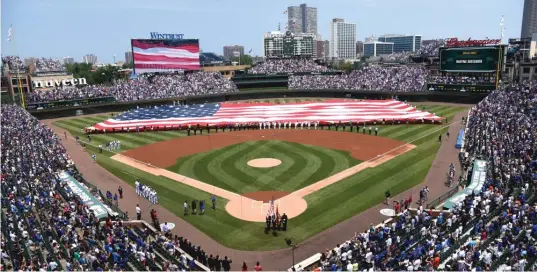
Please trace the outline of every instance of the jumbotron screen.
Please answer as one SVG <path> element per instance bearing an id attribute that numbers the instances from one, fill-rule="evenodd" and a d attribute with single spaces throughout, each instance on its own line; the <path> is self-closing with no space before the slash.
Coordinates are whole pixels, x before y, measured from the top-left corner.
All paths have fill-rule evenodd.
<path id="1" fill-rule="evenodd" d="M 502 47 L 496 46 L 490 47 L 467 47 L 445 48 L 440 48 L 440 71 L 451 72 L 495 72 L 498 68 L 498 60 L 502 61 L 503 57 Z"/>
<path id="2" fill-rule="evenodd" d="M 131 40 L 134 72 L 137 74 L 161 72 L 172 72 L 194 70 L 200 70 L 200 59 L 199 40 L 195 39 L 171 40 L 134 39 Z"/>

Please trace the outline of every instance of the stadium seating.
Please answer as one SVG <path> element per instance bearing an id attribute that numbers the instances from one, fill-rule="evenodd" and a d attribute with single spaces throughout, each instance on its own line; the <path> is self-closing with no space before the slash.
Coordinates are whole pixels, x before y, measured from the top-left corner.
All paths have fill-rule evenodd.
<path id="1" fill-rule="evenodd" d="M 124 214 L 116 208 L 120 213 L 113 212 L 107 205 L 109 215 L 103 223 L 96 217 L 95 212 L 84 205 L 84 201 L 60 178 L 59 172 L 67 171 L 100 202 L 106 203 L 99 190 L 86 183 L 76 169 L 58 138 L 52 131 L 19 106 L 1 105 L 2 172 L 1 195 L 2 207 L 1 212 L 2 270 L 41 271 L 106 270 L 129 270 L 160 271 L 209 270 L 202 264 L 195 260 L 182 249 L 189 250 L 199 261 L 207 260 L 205 253 L 182 238 L 160 233 L 143 221 L 131 222 L 123 222 Z"/>
<path id="2" fill-rule="evenodd" d="M 172 74 L 174 75 L 141 75 L 134 79 L 121 81 L 112 86 L 98 85 L 92 85 L 79 88 L 74 87 L 68 88 L 63 87 L 50 90 L 46 92 L 34 92 L 27 95 L 27 101 L 31 103 L 45 102 L 102 97 L 114 97 L 118 101 L 131 101 L 170 98 L 176 97 L 233 92 L 238 91 L 234 83 L 217 72 L 197 72 L 184 75 Z"/>
<path id="3" fill-rule="evenodd" d="M 209 62 L 207 63 L 214 62 L 223 62 L 224 60 L 223 58 L 213 53 L 209 53 L 203 52 L 204 53 L 200 53 L 200 62 L 202 63 L 204 63 Z"/>
<path id="4" fill-rule="evenodd" d="M 325 72 L 334 71 L 334 70 L 322 65 L 320 65 L 309 59 L 267 59 L 266 61 L 259 63 L 248 70 L 248 74 L 261 74 L 302 73 L 321 72 Z"/>
<path id="5" fill-rule="evenodd" d="M 37 58 L 35 63 L 37 72 L 54 72 L 63 71 L 66 69 L 65 68 L 62 63 L 58 60 L 50 58 Z"/>
<path id="6" fill-rule="evenodd" d="M 6 65 L 8 66 L 10 70 L 15 70 L 19 69 L 20 70 L 24 70 L 25 68 L 25 66 L 19 56 L 2 56 L 2 65 Z"/>
<path id="7" fill-rule="evenodd" d="M 330 89 L 353 90 L 388 91 L 411 92 L 423 91 L 423 87 L 425 83 L 428 72 L 423 66 L 372 66 L 345 74 L 337 75 L 298 75 L 289 77 L 289 89 L 308 89 L 319 90 Z"/>
<path id="8" fill-rule="evenodd" d="M 477 271 L 488 270 L 507 271 L 511 270 L 528 271 L 537 269 L 537 202 L 536 198 L 537 164 L 537 150 L 534 146 L 537 141 L 537 86 L 533 81 L 508 86 L 504 89 L 494 92 L 472 109 L 465 136 L 465 148 L 469 155 L 462 164 L 468 167 L 475 158 L 487 159 L 488 167 L 487 180 L 478 193 L 469 194 L 452 209 L 443 212 L 437 216 L 422 208 L 404 210 L 387 223 L 372 227 L 368 230 L 324 253 L 313 264 L 309 263 L 299 269 L 305 270 L 320 266 L 325 270 L 365 269 L 384 270 L 420 270 Z"/>

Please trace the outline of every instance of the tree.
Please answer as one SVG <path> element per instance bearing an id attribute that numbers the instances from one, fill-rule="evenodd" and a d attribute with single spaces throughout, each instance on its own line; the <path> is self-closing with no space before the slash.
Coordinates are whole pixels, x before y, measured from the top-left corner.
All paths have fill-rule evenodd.
<path id="1" fill-rule="evenodd" d="M 132 69 L 133 67 L 133 63 L 131 62 L 127 62 L 129 63 L 125 63 L 122 65 L 122 69 Z"/>
<path id="2" fill-rule="evenodd" d="M 93 71 L 93 67 L 91 64 L 83 63 L 74 63 L 72 64 L 66 64 L 66 71 L 72 73 L 74 78 L 85 78 L 88 84 L 92 85 L 97 84 L 112 84 L 116 80 L 120 79 L 124 76 L 119 72 L 120 67 L 109 65 L 101 67 Z"/>
<path id="3" fill-rule="evenodd" d="M 95 84 L 94 80 L 93 79 L 92 66 L 91 64 L 83 63 L 74 63 L 72 64 L 67 64 L 66 67 L 66 71 L 72 73 L 74 78 L 84 78 L 87 80 L 88 84 Z"/>
<path id="4" fill-rule="evenodd" d="M 236 62 L 241 64 L 239 65 L 252 65 L 252 58 L 251 56 L 247 54 L 244 54 L 239 57 L 234 57 L 232 58 L 232 62 Z"/>
<path id="5" fill-rule="evenodd" d="M 96 84 L 110 84 L 114 82 L 115 80 L 120 79 L 121 75 L 119 71 L 120 67 L 109 65 L 105 65 L 107 66 L 99 67 L 94 73 L 93 71 L 93 76 Z"/>

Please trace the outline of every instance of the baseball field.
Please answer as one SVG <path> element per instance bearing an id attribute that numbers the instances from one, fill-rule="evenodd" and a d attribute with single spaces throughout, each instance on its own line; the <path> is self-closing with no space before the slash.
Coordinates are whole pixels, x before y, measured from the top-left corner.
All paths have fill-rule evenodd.
<path id="1" fill-rule="evenodd" d="M 227 247 L 245 250 L 267 250 L 283 248 L 282 238 L 264 233 L 264 219 L 270 198 L 276 200 L 280 213 L 287 212 L 290 218 L 287 231 L 279 235 L 291 238 L 298 243 L 381 202 L 384 198 L 384 192 L 389 189 L 393 195 L 412 187 L 424 179 L 440 146 L 437 136 L 446 133 L 445 124 L 430 124 L 406 125 L 379 125 L 378 136 L 349 131 L 348 125 L 345 131 L 304 129 L 300 130 L 253 130 L 212 133 L 187 137 L 185 132 L 171 131 L 105 134 L 93 135 L 86 149 L 89 153 L 97 155 L 97 163 L 132 186 L 137 177 L 143 184 L 148 184 L 158 192 L 160 205 L 182 218 L 206 234 Z M 60 120 L 54 124 L 87 141 L 81 129 L 111 117 L 107 114 Z M 217 196 L 217 210 L 208 209 L 205 216 L 183 216 L 183 201 L 204 200 L 209 204 L 212 193 Z M 415 105 L 451 121 L 454 115 L 465 108 L 443 105 Z M 99 154 L 97 145 L 117 140 L 121 141 L 121 149 Z M 268 101 L 275 103 L 295 102 L 293 98 Z"/>

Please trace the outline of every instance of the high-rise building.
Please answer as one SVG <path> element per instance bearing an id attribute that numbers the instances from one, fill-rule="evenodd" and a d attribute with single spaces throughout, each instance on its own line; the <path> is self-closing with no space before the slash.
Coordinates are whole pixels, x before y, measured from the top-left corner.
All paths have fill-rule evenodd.
<path id="1" fill-rule="evenodd" d="M 308 33 L 309 34 L 317 34 L 317 8 L 309 7 L 305 4 L 301 4 L 300 6 L 290 6 L 287 10 L 289 31 L 290 31 L 294 34 Z"/>
<path id="2" fill-rule="evenodd" d="M 352 23 L 347 23 L 342 19 L 336 18 L 332 20 L 330 27 L 330 58 L 351 60 L 356 59 L 356 24 Z"/>
<path id="3" fill-rule="evenodd" d="M 230 45 L 228 46 L 224 46 L 223 49 L 223 54 L 225 59 L 227 60 L 231 60 L 237 54 L 244 55 L 244 46 L 236 45 Z M 237 52 L 239 53 L 236 53 Z"/>
<path id="4" fill-rule="evenodd" d="M 390 34 L 386 34 L 388 35 L 383 35 L 378 38 L 378 41 L 383 42 L 390 42 L 394 43 L 394 52 L 398 53 L 401 52 L 414 52 L 418 51 L 421 47 L 421 43 L 422 35 L 408 35 Z"/>
<path id="5" fill-rule="evenodd" d="M 279 58 L 302 57 L 313 57 L 315 52 L 314 51 L 315 36 L 311 34 L 294 34 L 289 31 L 283 33 L 279 31 L 275 31 L 264 34 L 264 56 L 268 58 Z"/>
<path id="6" fill-rule="evenodd" d="M 68 56 L 63 58 L 64 65 L 71 64 L 75 63 L 74 62 L 74 58 Z"/>
<path id="7" fill-rule="evenodd" d="M 534 33 L 537 33 L 537 0 L 525 0 L 524 3 L 521 32 L 521 38 L 531 38 Z"/>
<path id="8" fill-rule="evenodd" d="M 133 61 L 133 56 L 132 51 L 128 51 L 126 52 L 125 53 L 125 63 L 132 63 Z"/>
<path id="9" fill-rule="evenodd" d="M 321 40 L 317 40 L 316 42 L 315 40 L 316 46 L 316 57 L 320 59 L 323 59 L 328 56 L 325 55 L 325 47 L 324 49 L 325 42 Z"/>
<path id="10" fill-rule="evenodd" d="M 394 53 L 394 43 L 392 42 L 387 42 L 374 41 L 370 42 L 367 42 L 363 44 L 363 48 L 364 50 L 363 55 L 364 57 L 368 57 L 382 55 L 386 55 Z"/>
<path id="11" fill-rule="evenodd" d="M 363 55 L 364 51 L 364 43 L 361 41 L 357 41 L 356 44 L 356 54 L 360 56 Z"/>
<path id="12" fill-rule="evenodd" d="M 96 56 L 92 54 L 88 54 L 83 57 L 83 62 L 87 64 L 92 64 L 92 65 L 96 64 L 98 60 L 97 56 Z"/>
<path id="13" fill-rule="evenodd" d="M 324 57 L 327 58 L 330 56 L 330 42 L 328 40 L 324 40 L 326 41 L 323 41 L 324 45 Z"/>

